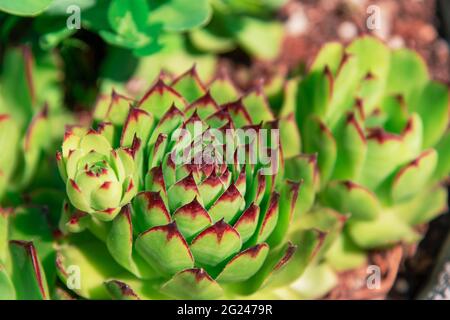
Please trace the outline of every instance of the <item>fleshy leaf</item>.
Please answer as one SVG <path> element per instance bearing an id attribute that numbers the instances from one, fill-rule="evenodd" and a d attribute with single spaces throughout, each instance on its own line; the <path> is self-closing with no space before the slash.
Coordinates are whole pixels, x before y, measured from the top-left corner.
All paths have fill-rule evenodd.
<path id="1" fill-rule="evenodd" d="M 384 247 L 403 241 L 408 243 L 417 241 L 421 238 L 414 230 L 394 214 L 390 212 L 386 212 L 379 215 L 376 220 L 366 221 L 357 221 L 349 222 L 347 229 L 352 240 L 359 246 L 366 249 Z"/>
<path id="2" fill-rule="evenodd" d="M 337 149 L 337 156 L 336 163 L 333 174 L 333 179 L 358 179 L 364 164 L 367 148 L 366 140 L 363 132 L 354 113 L 349 113 L 342 124 L 338 125 L 336 137 Z"/>
<path id="3" fill-rule="evenodd" d="M 422 191 L 414 197 L 404 202 L 397 204 L 392 208 L 392 212 L 409 225 L 416 225 L 428 222 L 440 214 L 448 211 L 447 196 L 448 198 L 447 188 L 440 186 L 433 186 Z"/>
<path id="4" fill-rule="evenodd" d="M 327 65 L 334 76 L 337 72 L 340 64 L 344 53 L 344 49 L 341 43 L 335 42 L 329 42 L 323 46 L 315 58 L 309 71 L 322 71 Z"/>
<path id="5" fill-rule="evenodd" d="M 301 132 L 310 114 L 323 118 L 326 113 L 332 90 L 333 80 L 330 69 L 326 66 L 324 69 L 311 72 L 306 78 L 299 82 L 299 85 L 296 100 L 297 100 L 296 119 Z"/>
<path id="6" fill-rule="evenodd" d="M 16 294 L 14 286 L 5 268 L 1 263 L 0 266 L 0 299 L 3 300 L 12 300 L 16 299 Z"/>
<path id="7" fill-rule="evenodd" d="M 185 205 L 177 209 L 173 215 L 173 220 L 177 222 L 177 225 L 182 235 L 189 241 L 200 232 L 204 230 L 206 227 L 210 226 L 212 222 L 209 216 L 207 211 L 202 207 L 195 198 L 192 202 Z"/>
<path id="8" fill-rule="evenodd" d="M 285 238 L 288 234 L 288 230 L 291 224 L 294 213 L 295 207 L 299 193 L 300 183 L 291 181 L 284 181 L 281 192 L 281 197 L 279 202 L 278 217 L 276 226 L 267 241 L 271 247 L 275 247 L 279 244 L 284 242 Z"/>
<path id="9" fill-rule="evenodd" d="M 400 94 L 404 96 L 407 105 L 413 105 L 414 100 L 421 91 L 422 86 L 425 84 L 429 77 L 425 61 L 415 52 L 405 49 L 400 49 L 392 52 L 391 55 L 390 68 L 388 78 L 386 85 L 387 94 L 392 94 L 396 95 Z"/>
<path id="10" fill-rule="evenodd" d="M 350 181 L 335 181 L 330 183 L 324 191 L 321 199 L 324 204 L 336 210 L 342 214 L 351 213 L 351 220 L 373 220 L 378 216 L 381 210 L 381 207 L 376 195 L 364 187 Z"/>
<path id="11" fill-rule="evenodd" d="M 368 147 L 365 162 L 362 169 L 360 178 L 356 181 L 373 190 L 377 188 L 395 169 L 399 165 L 406 160 L 405 157 L 405 147 L 401 137 L 400 136 L 388 133 L 383 130 L 378 128 L 371 131 L 367 138 Z"/>
<path id="12" fill-rule="evenodd" d="M 172 105 L 175 105 L 178 109 L 182 110 L 186 107 L 186 102 L 182 96 L 173 89 L 165 84 L 161 79 L 158 79 L 154 86 L 150 88 L 144 96 L 139 102 L 138 106 L 142 109 L 155 116 L 155 118 L 160 119 L 163 117 Z"/>
<path id="13" fill-rule="evenodd" d="M 122 131 L 121 142 L 120 146 L 127 147 L 131 146 L 135 137 L 139 138 L 142 141 L 147 141 L 153 126 L 153 119 L 152 115 L 141 109 L 132 108 L 129 112 Z"/>
<path id="14" fill-rule="evenodd" d="M 0 0 L 0 10 L 4 11 L 10 14 L 22 16 L 34 16 L 40 13 L 50 6 L 52 0 L 25 0 L 17 2 L 13 1 L 13 2 L 5 0 Z"/>
<path id="15" fill-rule="evenodd" d="M 247 249 L 241 252 L 231 259 L 227 264 L 224 269 L 219 275 L 216 280 L 220 283 L 244 281 L 252 276 L 260 269 L 264 262 L 266 258 L 269 251 L 269 247 L 266 243 L 262 243 Z"/>
<path id="16" fill-rule="evenodd" d="M 279 119 L 279 123 L 280 137 L 283 154 L 284 157 L 287 158 L 293 157 L 299 153 L 301 149 L 301 140 L 300 133 L 297 126 L 295 121 L 295 117 L 293 113 L 291 113 L 286 116 Z"/>
<path id="17" fill-rule="evenodd" d="M 247 240 L 251 238 L 251 237 L 255 232 L 257 228 L 259 219 L 260 208 L 256 205 L 252 203 L 244 212 L 237 221 L 234 226 L 234 227 L 239 234 L 242 240 L 242 243 L 246 243 Z"/>
<path id="18" fill-rule="evenodd" d="M 205 267 L 214 267 L 239 252 L 242 245 L 242 242 L 238 232 L 222 219 L 199 234 L 192 242 L 191 249 L 197 263 Z"/>
<path id="19" fill-rule="evenodd" d="M 317 118 L 310 118 L 305 125 L 302 138 L 303 140 L 304 151 L 308 153 L 318 153 L 317 162 L 319 170 L 322 187 L 326 185 L 334 169 L 337 151 L 335 140 L 331 132 L 324 123 L 323 123 Z"/>
<path id="20" fill-rule="evenodd" d="M 215 173 L 211 173 L 198 187 L 199 191 L 202 199 L 206 208 L 208 208 L 217 200 L 218 196 L 222 194 L 224 190 L 224 185 L 221 180 L 219 176 L 218 177 Z"/>
<path id="21" fill-rule="evenodd" d="M 330 248 L 326 254 L 326 259 L 327 263 L 331 266 L 337 271 L 342 271 L 354 269 L 362 266 L 367 260 L 366 253 L 362 249 L 357 247 L 348 236 L 346 233 L 342 233 L 336 240 Z"/>
<path id="22" fill-rule="evenodd" d="M 140 300 L 139 296 L 135 293 L 131 287 L 125 283 L 117 280 L 110 280 L 105 283 L 105 285 L 107 289 L 113 298 L 113 299 L 120 300 Z"/>
<path id="23" fill-rule="evenodd" d="M 218 105 L 231 102 L 236 100 L 239 96 L 239 92 L 235 85 L 229 77 L 225 72 L 221 72 L 214 80 L 210 85 L 210 93 L 212 97 Z"/>
<path id="24" fill-rule="evenodd" d="M 178 299 L 216 299 L 223 295 L 223 289 L 202 269 L 187 269 L 176 274 L 173 278 L 163 285 L 161 290 L 168 295 Z"/>
<path id="25" fill-rule="evenodd" d="M 266 212 L 262 215 L 260 215 L 260 224 L 257 233 L 256 243 L 260 243 L 266 240 L 271 234 L 275 228 L 276 228 L 279 216 L 279 205 L 280 195 L 275 192 L 271 196 Z"/>
<path id="26" fill-rule="evenodd" d="M 408 164 L 402 167 L 396 175 L 393 182 L 391 192 L 392 197 L 395 202 L 404 200 L 411 197 L 421 191 L 429 180 L 435 169 L 437 161 L 437 153 L 433 148 L 425 151 L 417 158 Z"/>
<path id="27" fill-rule="evenodd" d="M 32 242 L 20 241 L 10 241 L 10 246 L 13 269 L 12 279 L 15 284 L 16 289 L 17 299 L 30 300 L 45 300 L 50 299 L 45 273 L 39 260 L 35 247 Z"/>
<path id="28" fill-rule="evenodd" d="M 449 175 L 450 171 L 450 130 L 448 130 L 436 146 L 435 148 L 438 154 L 438 161 L 434 175 L 434 180 L 438 181 L 444 179 Z"/>
<path id="29" fill-rule="evenodd" d="M 109 251 L 115 260 L 122 266 L 140 278 L 147 278 L 153 276 L 155 272 L 143 263 L 136 263 L 136 262 L 133 256 L 133 227 L 131 219 L 131 210 L 129 205 L 123 207 L 121 211 L 115 219 L 114 219 L 106 240 L 106 244 Z"/>
<path id="30" fill-rule="evenodd" d="M 264 93 L 263 89 L 261 85 L 256 88 L 250 92 L 243 98 L 242 102 L 251 117 L 252 123 L 258 124 L 258 123 L 275 120 L 271 110 L 267 98 Z"/>
<path id="31" fill-rule="evenodd" d="M 187 102 L 191 103 L 196 100 L 203 96 L 207 92 L 197 73 L 195 65 L 192 68 L 174 80 L 171 86 L 185 98 Z"/>
<path id="32" fill-rule="evenodd" d="M 229 188 L 224 192 L 212 206 L 209 211 L 210 216 L 213 222 L 217 222 L 221 219 L 223 219 L 228 223 L 232 222 L 238 213 L 242 210 L 245 203 L 243 198 L 239 191 L 234 184 L 231 184 Z"/>
<path id="33" fill-rule="evenodd" d="M 173 212 L 182 206 L 191 202 L 195 198 L 199 196 L 199 192 L 192 173 L 185 178 L 179 181 L 168 189 L 168 196 L 169 206 L 170 212 Z M 201 202 L 200 198 L 197 199 Z"/>
<path id="34" fill-rule="evenodd" d="M 170 215 L 162 198 L 160 192 L 155 192 L 145 191 L 137 194 L 132 203 L 133 211 L 132 219 L 133 221 L 133 225 L 135 229 L 135 233 L 140 233 L 145 231 L 153 227 L 158 226 L 164 225 L 168 224 L 171 220 Z"/>
<path id="35" fill-rule="evenodd" d="M 192 268 L 194 265 L 194 260 L 187 244 L 180 232 L 179 232 L 175 222 L 173 222 L 164 226 L 157 226 L 146 231 L 137 238 L 135 244 L 136 249 L 143 258 L 152 266 L 164 274 L 172 275 L 187 268 Z"/>
<path id="36" fill-rule="evenodd" d="M 420 116 L 423 123 L 423 148 L 431 147 L 437 143 L 447 128 L 449 121 L 449 90 L 447 86 L 432 81 L 427 84 L 418 98 L 411 103 L 414 109 Z"/>
<path id="37" fill-rule="evenodd" d="M 207 91 L 203 96 L 199 98 L 188 106 L 184 111 L 187 117 L 189 117 L 193 115 L 196 110 L 199 117 L 203 120 L 204 120 L 211 115 L 220 110 L 217 104 L 210 94 L 210 91 Z"/>
<path id="38" fill-rule="evenodd" d="M 315 195 L 318 185 L 317 159 L 315 155 L 300 155 L 285 160 L 285 166 L 286 178 L 295 181 L 302 181 L 302 187 L 299 193 L 295 210 L 295 215 L 296 217 L 308 211 L 314 203 Z"/>

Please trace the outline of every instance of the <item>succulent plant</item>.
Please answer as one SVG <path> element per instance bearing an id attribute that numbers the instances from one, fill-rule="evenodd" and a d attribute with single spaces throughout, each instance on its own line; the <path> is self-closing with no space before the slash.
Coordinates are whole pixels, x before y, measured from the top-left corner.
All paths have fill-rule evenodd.
<path id="1" fill-rule="evenodd" d="M 208 88 L 202 83 L 194 67 L 168 84 L 163 73 L 140 100 L 134 100 L 117 93 L 99 98 L 94 114 L 94 125 L 97 129 L 84 130 L 82 135 L 75 134 L 72 128 L 66 134 L 60 159 L 64 160 L 63 176 L 76 177 L 67 180 L 69 201 L 64 207 L 60 225 L 64 233 L 72 233 L 58 252 L 57 263 L 60 277 L 64 283 L 71 280 L 70 266 L 78 266 L 81 284 L 73 290 L 84 298 L 188 298 L 197 299 L 227 297 L 253 294 L 271 281 L 273 286 L 281 286 L 305 270 L 302 265 L 284 266 L 291 258 L 306 265 L 321 246 L 324 235 L 312 230 L 299 233 L 303 247 L 296 252 L 294 244 L 287 241 L 288 229 L 292 222 L 300 182 L 283 179 L 282 150 L 276 130 L 280 124 L 275 120 L 261 92 L 256 90 L 235 101 L 238 91 L 226 77 L 218 77 Z M 112 183 L 124 181 L 121 166 L 117 161 L 119 157 L 128 169 L 137 193 L 132 200 L 127 194 L 131 180 L 111 192 Z M 283 120 L 292 128 L 296 129 L 292 118 Z M 115 210 L 97 215 L 109 205 Z"/>
<path id="2" fill-rule="evenodd" d="M 54 150 L 64 132 L 64 124 L 71 122 L 73 118 L 62 108 L 59 84 L 59 75 L 56 71 L 54 56 L 43 53 L 32 55 L 30 47 L 6 48 L 3 58 L 3 67 L 0 74 L 0 176 L 0 299 L 39 299 L 62 298 L 63 291 L 55 288 L 56 275 L 54 241 L 58 233 L 56 228 L 65 194 L 57 191 L 61 186 L 54 159 Z"/>
<path id="3" fill-rule="evenodd" d="M 263 59 L 274 59 L 278 53 L 283 33 L 282 24 L 272 18 L 274 12 L 284 4 L 286 0 L 257 1 L 251 0 L 240 1 L 230 0 L 198 0 L 194 2 L 188 2 L 181 0 L 159 1 L 136 0 L 132 3 L 115 0 L 77 0 L 71 3 L 54 0 L 28 0 L 15 3 L 8 1 L 0 1 L 0 19 L 5 20 L 7 24 L 21 25 L 16 16 L 35 16 L 31 30 L 25 31 L 39 38 L 39 45 L 44 49 L 53 48 L 74 34 L 77 29 L 82 28 L 98 34 L 106 43 L 132 51 L 135 56 L 151 55 L 160 50 L 165 44 L 167 35 L 190 33 L 186 37 L 182 36 L 184 40 L 195 46 L 194 50 L 184 49 L 191 52 L 198 51 L 219 53 L 231 51 L 239 46 L 253 56 Z M 270 40 L 271 46 L 261 45 L 260 39 Z M 5 29 L 4 38 L 11 32 Z M 77 24 L 77 13 L 81 18 Z"/>
<path id="4" fill-rule="evenodd" d="M 273 18 L 277 11 L 288 1 L 284 0 L 266 1 L 242 0 L 238 1 L 234 0 L 213 0 L 211 4 L 213 11 L 210 21 L 203 27 L 192 30 L 188 36 L 193 45 L 200 50 L 207 52 L 221 53 L 233 51 L 238 47 L 244 51 L 250 56 L 262 60 L 274 60 L 279 54 L 281 49 L 284 32 L 281 22 Z"/>
<path id="5" fill-rule="evenodd" d="M 45 216 L 41 210 L 35 206 L 34 208 L 30 207 L 21 207 L 14 210 L 10 208 L 0 208 L 0 300 L 20 299 L 31 300 L 46 300 L 52 297 L 56 276 L 54 261 L 55 261 L 55 252 L 52 246 L 53 237 Z"/>
<path id="6" fill-rule="evenodd" d="M 447 202 L 447 190 L 441 183 L 450 173 L 449 151 L 450 147 L 448 87 L 430 79 L 424 61 L 414 52 L 406 49 L 392 50 L 375 38 L 362 37 L 346 46 L 336 43 L 329 43 L 320 51 L 308 73 L 301 81 L 291 80 L 287 86 L 287 95 L 281 116 L 294 113 L 300 134 L 290 139 L 300 141 L 303 154 L 285 159 L 287 178 L 304 180 L 297 204 L 301 220 L 313 218 L 315 212 L 326 209 L 332 209 L 348 218 L 343 231 L 324 258 L 325 263 L 339 271 L 354 268 L 366 262 L 366 251 L 375 248 L 385 248 L 400 242 L 411 243 L 417 242 L 421 237 L 415 226 L 426 223 L 445 210 Z"/>
<path id="7" fill-rule="evenodd" d="M 92 215 L 100 220 L 109 221 L 115 218 L 122 206 L 130 202 L 136 193 L 137 183 L 133 153 L 133 149 L 123 148 L 113 150 L 107 138 L 94 130 L 86 130 L 74 127 L 66 131 L 62 147 L 62 151 L 57 153 L 58 168 L 66 184 L 66 190 L 70 201 L 76 208 Z M 105 125 L 102 129 L 106 134 L 108 130 Z"/>
<path id="8" fill-rule="evenodd" d="M 58 144 L 61 136 L 64 131 L 64 124 L 70 122 L 72 118 L 61 106 L 61 94 L 57 82 L 58 75 L 55 71 L 53 56 L 44 55 L 33 57 L 29 47 L 21 47 L 7 50 L 4 57 L 4 68 L 0 76 L 0 146 L 3 151 L 0 160 L 0 204 L 4 204 L 5 198 L 5 193 L 9 192 L 9 198 L 19 194 L 26 188 L 36 181 L 32 179 L 36 175 L 48 183 L 47 187 L 58 185 L 57 175 L 53 174 L 51 168 L 54 158 L 46 157 L 53 153 L 53 146 Z M 34 63 L 35 59 L 39 62 L 39 67 Z"/>

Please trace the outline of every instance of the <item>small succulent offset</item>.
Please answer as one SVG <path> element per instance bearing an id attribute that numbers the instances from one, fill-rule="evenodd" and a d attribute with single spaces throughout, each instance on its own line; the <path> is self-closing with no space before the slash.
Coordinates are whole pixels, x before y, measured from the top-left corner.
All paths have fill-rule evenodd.
<path id="1" fill-rule="evenodd" d="M 448 177 L 450 170 L 449 96 L 447 86 L 430 80 L 425 64 L 417 54 L 407 49 L 391 50 L 377 39 L 364 36 L 345 47 L 337 43 L 328 43 L 319 53 L 305 78 L 296 85 L 296 79 L 288 86 L 291 99 L 285 105 L 282 114 L 294 111 L 299 129 L 303 155 L 293 157 L 285 160 L 286 170 L 297 173 L 287 178 L 303 178 L 304 182 L 299 198 L 301 202 L 300 214 L 303 218 L 322 208 L 331 208 L 344 215 L 349 215 L 343 232 L 327 254 L 326 261 L 336 270 L 351 269 L 364 263 L 366 249 L 383 248 L 401 242 L 411 243 L 420 240 L 420 235 L 414 227 L 427 222 L 447 208 L 447 190 L 440 182 Z"/>
<path id="2" fill-rule="evenodd" d="M 140 100 L 132 100 L 115 92 L 109 97 L 99 98 L 94 115 L 95 130 L 72 128 L 67 132 L 58 158 L 63 178 L 67 178 L 67 191 L 70 202 L 65 205 L 61 222 L 61 230 L 74 233 L 58 252 L 57 262 L 60 278 L 67 284 L 73 275 L 68 271 L 71 264 L 80 268 L 80 285 L 72 289 L 81 296 L 87 298 L 155 299 L 166 298 L 208 299 L 252 294 L 273 280 L 280 283 L 298 275 L 303 269 L 299 266 L 286 272 L 285 264 L 296 255 L 296 246 L 287 240 L 288 230 L 292 220 L 300 182 L 284 179 L 280 142 L 275 129 L 279 127 L 259 90 L 233 101 L 238 93 L 229 80 L 219 77 L 207 89 L 193 68 L 166 85 L 167 79 L 163 74 Z M 311 246 L 296 259 L 307 259 L 318 244 L 316 234 L 309 234 Z"/>
<path id="3" fill-rule="evenodd" d="M 57 153 L 57 160 L 61 175 L 66 183 L 66 189 L 70 202 L 78 209 L 90 214 L 94 217 L 104 221 L 110 221 L 117 215 L 121 207 L 130 202 L 137 192 L 137 181 L 134 160 L 133 149 L 125 148 L 112 149 L 111 144 L 105 136 L 94 130 L 87 130 L 83 128 L 74 127 L 67 130 L 62 147 L 62 151 Z M 101 132 L 106 132 L 108 128 L 102 127 Z"/>

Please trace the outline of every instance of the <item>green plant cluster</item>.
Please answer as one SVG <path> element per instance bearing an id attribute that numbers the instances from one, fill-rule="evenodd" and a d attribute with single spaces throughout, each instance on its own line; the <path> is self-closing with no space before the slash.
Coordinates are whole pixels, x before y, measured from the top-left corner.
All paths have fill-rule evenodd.
<path id="1" fill-rule="evenodd" d="M 415 52 L 406 49 L 392 50 L 374 37 L 362 37 L 347 45 L 328 43 L 318 54 L 308 72 L 301 78 L 274 78 L 271 82 L 242 93 L 226 73 L 217 74 L 211 81 L 205 81 L 195 66 L 183 73 L 161 72 L 145 92 L 133 96 L 118 89 L 101 93 L 88 116 L 71 112 L 64 106 L 58 57 L 52 52 L 38 50 L 33 54 L 28 46 L 5 50 L 0 79 L 0 299 L 197 299 L 234 298 L 281 299 L 321 298 L 336 285 L 338 272 L 359 267 L 367 262 L 370 250 L 388 248 L 399 243 L 417 243 L 422 236 L 416 227 L 428 222 L 446 209 L 447 193 L 444 184 L 450 171 L 449 87 L 430 79 L 425 63 Z M 214 8 L 215 17 L 204 29 L 193 31 L 182 37 L 206 37 L 212 46 L 205 50 L 224 49 L 223 37 L 231 47 L 231 34 L 215 34 L 212 22 L 220 16 L 226 21 L 228 12 L 215 2 L 195 2 L 200 7 L 186 20 L 171 13 L 173 8 L 183 9 L 186 1 L 157 2 L 163 20 L 139 20 L 140 13 L 153 17 L 146 1 L 126 2 L 112 1 L 107 11 L 111 29 L 97 29 L 107 41 L 123 46 L 136 45 L 155 24 L 163 30 L 190 28 L 206 22 Z M 11 13 L 43 16 L 59 7 L 49 1 L 36 1 L 22 8 L 19 2 L 0 2 L 0 8 Z M 254 2 L 226 1 L 234 10 L 255 14 L 279 1 Z M 231 161 L 224 162 L 217 145 L 230 147 Z M 238 135 L 239 129 L 255 132 L 254 140 Z M 270 105 L 266 92 L 278 97 L 278 105 Z M 269 155 L 269 161 L 252 161 L 254 156 Z M 151 41 L 141 47 L 127 48 L 136 51 L 152 46 Z M 202 3 L 206 9 L 204 17 L 200 15 Z M 189 162 L 176 162 L 179 156 Z M 220 140 L 220 133 L 230 140 Z"/>

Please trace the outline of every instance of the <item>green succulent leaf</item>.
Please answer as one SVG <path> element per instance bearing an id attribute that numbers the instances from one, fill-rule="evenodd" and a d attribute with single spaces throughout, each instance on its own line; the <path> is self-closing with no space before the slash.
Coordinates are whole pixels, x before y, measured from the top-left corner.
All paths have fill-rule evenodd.
<path id="1" fill-rule="evenodd" d="M 394 214 L 390 212 L 386 212 L 377 216 L 377 219 L 369 221 L 357 221 L 349 222 L 347 229 L 352 240 L 355 243 L 360 247 L 367 249 L 385 247 L 390 246 L 401 241 L 408 243 L 417 242 L 421 237 L 407 224 Z"/>
<path id="2" fill-rule="evenodd" d="M 12 300 L 16 299 L 16 294 L 14 286 L 4 266 L 0 264 L 0 299 L 3 300 Z"/>
<path id="3" fill-rule="evenodd" d="M 420 115 L 423 123 L 423 148 L 427 148 L 436 144 L 447 128 L 449 121 L 449 89 L 445 85 L 435 82 L 429 82 L 424 88 L 419 97 L 411 103 L 412 108 Z"/>
<path id="4" fill-rule="evenodd" d="M 182 0 L 171 0 L 167 1 L 157 0 L 152 2 L 150 8 L 150 16 L 149 20 L 153 23 L 158 23 L 162 24 L 163 28 L 168 31 L 185 31 L 203 25 L 208 22 L 212 13 L 210 5 L 207 0 L 201 0 L 190 3 L 187 3 Z"/>
<path id="5" fill-rule="evenodd" d="M 171 86 L 178 92 L 190 103 L 194 102 L 205 94 L 206 90 L 199 77 L 197 73 L 195 64 L 191 69 L 174 80 Z"/>
<path id="6" fill-rule="evenodd" d="M 326 205 L 334 209 L 343 214 L 351 214 L 351 220 L 373 220 L 381 213 L 381 206 L 375 194 L 369 190 L 361 186 L 350 181 L 332 181 L 327 187 L 321 196 L 322 202 Z"/>
<path id="7" fill-rule="evenodd" d="M 334 270 L 339 271 L 351 270 L 362 266 L 367 262 L 367 257 L 365 251 L 355 245 L 348 235 L 344 232 L 339 236 L 330 248 L 326 255 L 326 261 Z"/>
<path id="8" fill-rule="evenodd" d="M 260 269 L 264 262 L 266 258 L 269 251 L 269 247 L 266 243 L 262 243 L 247 249 L 241 252 L 231 259 L 217 278 L 218 283 L 222 283 L 244 281 L 248 279 L 256 273 Z"/>
<path id="9" fill-rule="evenodd" d="M 110 280 L 105 283 L 105 285 L 112 298 L 116 300 L 140 300 L 140 298 L 129 285 L 123 282 L 116 280 Z"/>
<path id="10" fill-rule="evenodd" d="M 286 178 L 295 181 L 302 181 L 302 187 L 299 194 L 295 209 L 295 217 L 297 217 L 308 211 L 312 206 L 314 202 L 316 192 L 318 189 L 318 184 L 317 159 L 315 155 L 302 155 L 294 157 L 285 160 L 285 164 Z"/>
<path id="11" fill-rule="evenodd" d="M 430 179 L 435 169 L 437 161 L 437 152 L 433 149 L 428 149 L 411 162 L 401 168 L 395 176 L 394 179 L 391 192 L 393 200 L 396 202 L 410 198 L 422 190 Z"/>
<path id="12" fill-rule="evenodd" d="M 428 79 L 428 73 L 426 65 L 423 59 L 416 53 L 406 49 L 399 49 L 391 53 L 391 60 L 389 73 L 386 85 L 387 94 L 400 95 L 404 96 L 407 104 L 409 106 L 413 105 L 414 98 L 415 100 Z"/>
<path id="13" fill-rule="evenodd" d="M 349 113 L 338 126 L 336 130 L 336 143 L 337 147 L 336 164 L 332 176 L 333 179 L 338 179 L 355 180 L 359 179 L 365 161 L 367 150 L 367 145 L 365 136 L 360 124 L 355 113 Z"/>
<path id="14" fill-rule="evenodd" d="M 135 245 L 138 252 L 149 264 L 158 268 L 158 271 L 164 274 L 172 275 L 185 269 L 192 268 L 194 265 L 194 258 L 186 242 L 180 232 L 179 232 L 175 222 L 172 222 L 164 226 L 157 226 L 150 229 L 140 235 L 136 240 Z"/>
<path id="15" fill-rule="evenodd" d="M 435 148 L 438 154 L 438 161 L 434 175 L 434 180 L 441 180 L 445 178 L 449 175 L 450 169 L 450 131 L 447 131 L 443 136 Z"/>
<path id="16" fill-rule="evenodd" d="M 29 0 L 17 1 L 0 0 L 0 10 L 7 12 L 7 13 L 22 16 L 33 16 L 37 15 L 42 12 L 47 8 L 48 8 L 53 0 Z"/>
<path id="17" fill-rule="evenodd" d="M 448 196 L 446 188 L 441 186 L 432 186 L 424 190 L 409 200 L 396 204 L 391 210 L 401 219 L 410 225 L 417 225 L 428 222 L 435 218 L 436 216 L 445 212 L 448 210 L 447 200 Z"/>
<path id="18" fill-rule="evenodd" d="M 317 118 L 312 117 L 307 119 L 302 136 L 303 140 L 304 151 L 308 153 L 317 153 L 317 164 L 319 169 L 322 187 L 326 185 L 333 171 L 335 165 L 337 150 L 335 138 L 327 126 Z"/>
<path id="19" fill-rule="evenodd" d="M 239 233 L 232 227 L 222 220 L 221 220 L 216 223 L 202 232 L 192 241 L 191 246 L 192 253 L 195 259 L 195 261 L 206 268 L 214 267 L 237 253 L 242 248 L 242 242 Z"/>
<path id="20" fill-rule="evenodd" d="M 313 64 L 311 65 L 310 72 L 321 72 L 326 67 L 328 67 L 333 75 L 336 75 L 344 53 L 344 47 L 340 43 L 336 42 L 331 42 L 324 45 L 315 58 Z"/>
<path id="21" fill-rule="evenodd" d="M 20 241 L 11 241 L 10 244 L 11 256 L 13 268 L 12 280 L 15 284 L 17 297 L 18 299 L 33 300 L 46 300 L 50 298 L 44 270 L 40 262 L 35 248 L 32 242 Z"/>
<path id="22" fill-rule="evenodd" d="M 220 297 L 222 294 L 222 288 L 202 269 L 188 269 L 176 274 L 173 278 L 163 285 L 162 290 L 165 293 L 173 297 L 180 299 L 212 299 Z"/>
<path id="23" fill-rule="evenodd" d="M 329 67 L 325 66 L 324 69 L 313 71 L 299 83 L 296 100 L 297 101 L 296 114 L 296 120 L 301 132 L 302 132 L 308 118 L 311 114 L 321 118 L 325 117 L 331 97 L 333 84 L 333 78 Z"/>
<path id="24" fill-rule="evenodd" d="M 283 35 L 283 26 L 278 22 L 274 21 L 270 22 L 250 17 L 242 17 L 238 23 L 228 25 L 234 34 L 238 42 L 246 51 L 260 59 L 267 60 L 275 59 L 279 54 L 279 47 L 280 49 Z M 271 45 L 265 45 L 269 43 Z"/>

